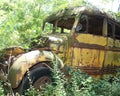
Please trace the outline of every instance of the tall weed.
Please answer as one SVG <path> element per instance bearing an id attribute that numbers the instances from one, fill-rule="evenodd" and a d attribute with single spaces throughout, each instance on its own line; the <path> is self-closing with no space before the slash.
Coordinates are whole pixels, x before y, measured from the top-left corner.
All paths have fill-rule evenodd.
<path id="1" fill-rule="evenodd" d="M 1 80 L 0 82 L 0 96 L 5 96 L 4 94 L 4 90 Z"/>

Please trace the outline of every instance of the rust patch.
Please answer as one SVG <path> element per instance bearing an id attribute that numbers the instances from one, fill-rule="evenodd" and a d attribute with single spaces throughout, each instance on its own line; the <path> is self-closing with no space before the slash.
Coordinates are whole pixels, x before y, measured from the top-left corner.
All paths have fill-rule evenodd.
<path id="1" fill-rule="evenodd" d="M 80 43 L 75 43 L 71 46 L 73 47 L 82 48 L 93 49 L 97 49 L 101 50 L 110 51 L 120 52 L 120 48 L 111 47 L 113 48 L 111 48 L 104 46 L 94 44 L 90 44 Z"/>
<path id="2" fill-rule="evenodd" d="M 120 70 L 120 66 L 117 66 L 109 65 L 107 66 L 102 68 L 102 72 L 106 74 L 111 74 L 116 73 L 119 68 Z"/>
<path id="3" fill-rule="evenodd" d="M 84 72 L 89 74 L 90 75 L 100 75 L 109 74 L 113 74 L 117 72 L 117 69 L 120 69 L 120 66 L 109 66 L 101 68 L 99 67 L 88 67 L 90 66 L 86 67 L 88 66 L 83 67 L 79 66 L 81 67 L 77 67 L 81 69 L 80 70 Z"/>
<path id="4" fill-rule="evenodd" d="M 86 67 L 79 67 L 81 71 L 82 71 L 89 74 L 90 75 L 100 75 L 101 73 L 101 68 L 99 67 L 90 67 L 84 66 Z"/>
<path id="5" fill-rule="evenodd" d="M 98 45 L 92 44 L 79 43 L 74 43 L 72 47 L 83 48 L 94 49 L 98 49 L 105 50 L 105 46 Z"/>
<path id="6" fill-rule="evenodd" d="M 9 47 L 11 48 L 4 49 L 4 54 L 7 58 L 8 57 L 11 55 L 12 55 L 16 56 L 20 54 L 25 53 L 25 50 L 20 47 Z"/>

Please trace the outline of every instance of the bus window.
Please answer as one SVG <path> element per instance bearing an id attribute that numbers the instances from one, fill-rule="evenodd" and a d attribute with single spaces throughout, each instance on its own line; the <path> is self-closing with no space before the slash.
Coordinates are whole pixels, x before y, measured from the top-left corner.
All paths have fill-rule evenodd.
<path id="1" fill-rule="evenodd" d="M 119 27 L 116 23 L 115 28 L 115 38 L 120 40 L 120 25 Z"/>
<path id="2" fill-rule="evenodd" d="M 103 18 L 99 16 L 89 16 L 88 19 L 88 33 L 96 35 L 102 35 L 103 23 Z"/>
<path id="3" fill-rule="evenodd" d="M 114 24 L 108 21 L 108 25 L 107 23 L 108 28 L 108 32 L 107 36 L 113 38 L 114 28 Z"/>
<path id="4" fill-rule="evenodd" d="M 94 15 L 82 15 L 78 24 L 76 28 L 76 32 L 81 33 L 87 33 L 97 35 L 101 35 L 102 37 L 103 23 L 103 17 L 98 16 Z"/>
<path id="5" fill-rule="evenodd" d="M 88 23 L 87 19 L 87 15 L 81 15 L 80 20 L 76 28 L 76 32 L 79 33 L 87 33 L 87 27 Z"/>

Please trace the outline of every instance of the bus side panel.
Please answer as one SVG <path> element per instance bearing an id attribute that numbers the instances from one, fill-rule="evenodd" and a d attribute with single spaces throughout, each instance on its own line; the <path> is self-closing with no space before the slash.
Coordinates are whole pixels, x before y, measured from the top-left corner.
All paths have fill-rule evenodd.
<path id="1" fill-rule="evenodd" d="M 109 37 L 108 36 L 107 42 L 107 46 L 105 50 L 106 50 L 106 53 L 104 54 L 106 54 L 103 68 L 104 74 L 110 74 L 115 73 L 118 68 L 120 68 L 120 41 L 119 40 L 115 40 Z"/>
<path id="2" fill-rule="evenodd" d="M 114 52 L 114 57 L 112 63 L 113 65 L 114 63 L 114 67 L 120 68 L 120 51 L 118 52 Z"/>
<path id="3" fill-rule="evenodd" d="M 119 69 L 120 67 L 120 40 L 115 40 L 115 44 L 114 45 L 116 49 L 114 49 L 114 57 L 113 62 L 114 66 L 118 67 Z"/>
<path id="4" fill-rule="evenodd" d="M 116 70 L 120 68 L 120 52 L 116 52 L 115 50 L 113 51 L 107 51 L 106 54 L 104 65 L 104 73 L 107 74 L 111 74 L 116 72 Z"/>
<path id="5" fill-rule="evenodd" d="M 74 43 L 72 47 L 72 53 L 71 51 L 72 55 L 71 57 L 72 59 L 72 66 L 74 66 L 78 67 L 82 70 L 88 73 L 89 74 L 94 75 L 101 74 L 102 69 L 104 61 L 105 55 L 105 49 L 106 41 L 107 39 L 105 37 L 92 35 L 93 34 L 78 34 L 75 36 L 75 40 Z"/>
<path id="6" fill-rule="evenodd" d="M 104 59 L 104 55 L 105 55 L 103 50 L 90 49 L 84 48 L 74 48 L 73 54 L 73 58 L 71 59 L 73 59 L 72 66 L 77 67 L 78 67 L 85 72 L 89 73 L 87 74 L 95 75 L 102 74 L 100 73 L 103 65 Z"/>

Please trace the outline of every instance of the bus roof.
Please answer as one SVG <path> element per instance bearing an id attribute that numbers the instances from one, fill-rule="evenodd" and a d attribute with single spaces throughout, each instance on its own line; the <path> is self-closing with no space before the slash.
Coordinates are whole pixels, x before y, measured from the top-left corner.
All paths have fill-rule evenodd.
<path id="1" fill-rule="evenodd" d="M 103 16 L 113 20 L 117 22 L 119 21 L 117 21 L 109 15 L 106 13 L 96 8 L 84 6 L 75 6 L 77 7 L 72 7 L 66 8 L 62 10 L 56 12 L 48 16 L 45 20 L 45 22 L 47 22 L 51 23 L 61 18 L 73 18 L 78 15 L 82 13 L 84 13 L 94 15 Z"/>

